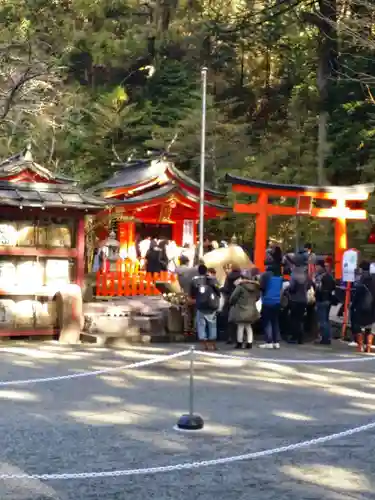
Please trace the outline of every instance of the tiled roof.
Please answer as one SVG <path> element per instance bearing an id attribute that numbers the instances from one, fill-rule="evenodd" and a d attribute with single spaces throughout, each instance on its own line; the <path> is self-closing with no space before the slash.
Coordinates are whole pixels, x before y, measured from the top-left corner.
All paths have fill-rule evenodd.
<path id="1" fill-rule="evenodd" d="M 7 206 L 46 208 L 59 207 L 93 211 L 99 210 L 107 205 L 105 200 L 82 191 L 77 187 L 74 180 L 61 175 L 55 174 L 34 162 L 29 147 L 26 150 L 5 160 L 0 163 L 0 179 L 0 205 Z M 5 179 L 27 170 L 32 171 L 41 178 L 46 180 L 46 182 L 17 182 Z"/>
<path id="2" fill-rule="evenodd" d="M 30 146 L 27 149 L 8 158 L 0 162 L 0 177 L 2 178 L 15 175 L 25 170 L 30 170 L 41 177 L 59 182 L 70 183 L 75 183 L 74 179 L 65 176 L 60 174 L 56 174 L 35 162 L 34 161 L 32 156 Z"/>
<path id="3" fill-rule="evenodd" d="M 99 192 L 108 189 L 114 189 L 122 187 L 129 187 L 145 183 L 145 182 L 155 180 L 165 174 L 166 162 L 157 160 L 152 161 L 146 160 L 139 160 L 117 165 L 122 168 L 115 173 L 112 177 L 96 186 L 91 189 L 92 192 Z"/>
<path id="4" fill-rule="evenodd" d="M 111 178 L 96 186 L 91 189 L 92 192 L 102 192 L 106 190 L 136 186 L 161 179 L 163 183 L 169 183 L 173 181 L 179 181 L 189 187 L 193 188 L 199 192 L 200 187 L 198 183 L 188 176 L 176 168 L 172 162 L 161 159 L 151 160 L 141 159 L 117 165 L 122 168 L 114 174 Z M 222 198 L 226 196 L 220 192 L 206 187 L 205 192 L 216 198 Z"/>
<path id="5" fill-rule="evenodd" d="M 90 210 L 103 208 L 106 204 L 105 200 L 83 192 L 77 187 L 71 184 L 26 183 L 14 183 L 6 181 L 0 181 L 0 205 L 15 206 L 42 207 L 46 208 L 57 207 L 75 208 L 81 210 L 85 209 Z"/>

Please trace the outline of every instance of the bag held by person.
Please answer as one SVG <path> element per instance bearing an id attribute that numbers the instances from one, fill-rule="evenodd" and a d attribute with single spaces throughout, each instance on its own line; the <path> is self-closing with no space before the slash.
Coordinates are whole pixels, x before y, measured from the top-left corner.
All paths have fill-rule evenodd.
<path id="1" fill-rule="evenodd" d="M 315 304 L 316 300 L 314 287 L 313 289 L 312 285 L 311 287 L 307 289 L 306 295 L 307 299 L 307 304 L 309 304 L 310 305 Z"/>

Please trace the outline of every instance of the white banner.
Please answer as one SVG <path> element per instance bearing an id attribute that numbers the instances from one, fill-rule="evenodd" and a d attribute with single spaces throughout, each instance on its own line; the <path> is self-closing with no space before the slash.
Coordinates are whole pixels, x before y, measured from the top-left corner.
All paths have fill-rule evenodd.
<path id="1" fill-rule="evenodd" d="M 343 275 L 342 278 L 344 282 L 355 282 L 355 272 L 358 266 L 358 251 L 354 249 L 350 249 L 345 251 L 343 255 L 342 266 Z"/>
<path id="2" fill-rule="evenodd" d="M 183 223 L 183 230 L 182 245 L 189 244 L 190 246 L 194 245 L 194 221 L 192 220 L 184 220 Z"/>

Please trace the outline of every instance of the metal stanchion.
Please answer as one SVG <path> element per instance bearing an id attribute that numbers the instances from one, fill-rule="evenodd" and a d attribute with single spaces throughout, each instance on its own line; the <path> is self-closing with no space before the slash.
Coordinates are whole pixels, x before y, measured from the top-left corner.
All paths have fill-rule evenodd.
<path id="1" fill-rule="evenodd" d="M 198 415 L 194 414 L 194 368 L 195 352 L 195 348 L 191 346 L 190 351 L 190 358 L 189 391 L 189 414 L 185 414 L 180 417 L 177 423 L 177 428 L 183 430 L 201 430 L 204 426 L 204 422 L 202 417 Z"/>

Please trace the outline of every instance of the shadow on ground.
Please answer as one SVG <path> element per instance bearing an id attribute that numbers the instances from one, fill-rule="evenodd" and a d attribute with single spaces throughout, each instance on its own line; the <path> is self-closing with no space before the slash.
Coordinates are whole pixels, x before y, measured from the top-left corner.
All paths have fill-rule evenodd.
<path id="1" fill-rule="evenodd" d="M 194 436 L 178 433 L 172 430 L 177 418 L 188 409 L 188 359 L 182 358 L 144 368 L 115 372 L 99 376 L 45 383 L 0 388 L 1 473 L 65 473 L 151 467 L 223 457 L 272 448 L 329 434 L 369 422 L 373 419 L 375 404 L 375 359 L 367 362 L 313 365 L 305 363 L 290 365 L 265 361 L 230 360 L 200 358 L 196 363 L 196 409 L 206 420 L 206 431 Z M 0 481 L 0 498 L 6 500 L 53 500 L 150 499 L 250 499 L 352 499 L 373 498 L 375 466 L 370 458 L 375 442 L 375 434 L 370 431 L 324 445 L 250 461 L 147 476 L 56 481 L 45 483 L 36 480 Z M 12 346 L 1 349 L 0 379 L 22 379 L 71 373 L 113 367 L 182 349 L 187 346 L 150 346 L 113 352 L 107 349 L 62 347 L 52 344 L 30 346 Z M 253 356 L 317 359 L 334 358 L 338 353 L 308 346 L 301 348 L 289 347 L 279 352 L 253 352 Z M 339 350 L 340 355 L 349 353 Z"/>

